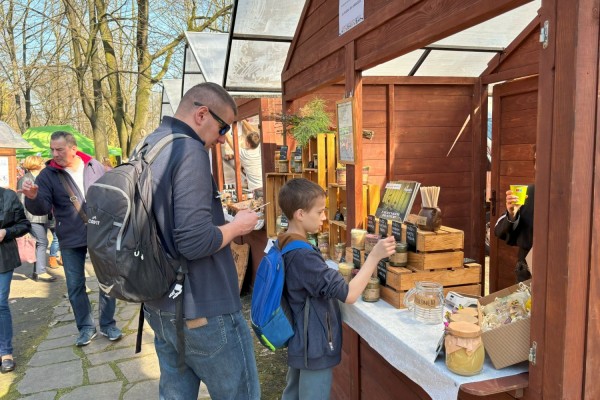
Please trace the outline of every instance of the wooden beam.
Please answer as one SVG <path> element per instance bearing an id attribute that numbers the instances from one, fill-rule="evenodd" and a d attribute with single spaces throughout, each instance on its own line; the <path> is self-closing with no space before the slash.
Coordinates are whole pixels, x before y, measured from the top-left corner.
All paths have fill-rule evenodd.
<path id="1" fill-rule="evenodd" d="M 590 221 L 594 221 L 592 185 L 594 181 L 594 155 L 596 131 L 598 68 L 598 34 L 597 13 L 592 12 L 595 6 L 594 0 L 574 0 L 570 1 L 548 0 L 543 3 L 540 22 L 549 21 L 549 46 L 541 53 L 537 154 L 536 199 L 533 261 L 542 268 L 534 268 L 533 293 L 539 294 L 533 304 L 531 340 L 537 342 L 537 364 L 530 369 L 530 398 L 595 398 L 583 392 L 585 381 L 585 360 L 599 355 L 586 353 L 586 334 L 594 336 L 589 340 L 597 340 L 597 332 L 586 332 L 589 295 L 590 269 L 598 267 L 590 263 L 592 235 Z M 590 371 L 591 387 L 598 387 L 596 371 Z"/>
<path id="2" fill-rule="evenodd" d="M 486 155 L 487 151 L 487 111 L 488 93 L 487 88 L 479 83 L 473 86 L 473 102 L 471 116 L 472 157 L 471 159 L 472 187 L 470 236 L 470 243 L 465 243 L 465 256 L 476 259 L 481 265 L 485 265 L 485 241 L 481 239 L 485 237 L 485 212 L 484 208 L 485 202 L 486 165 L 488 164 Z"/>
<path id="3" fill-rule="evenodd" d="M 395 124 L 395 108 L 396 110 L 394 84 L 390 84 L 387 86 L 386 123 L 386 182 L 389 182 L 392 178 L 392 173 L 393 161 L 395 157 L 396 143 L 393 139 L 395 133 L 393 132 Z"/>
<path id="4" fill-rule="evenodd" d="M 482 76 L 482 83 L 485 84 L 495 83 L 509 80 L 521 78 L 529 76 L 537 75 L 539 72 L 539 64 L 535 63 L 537 64 L 533 64 L 500 72 Z"/>

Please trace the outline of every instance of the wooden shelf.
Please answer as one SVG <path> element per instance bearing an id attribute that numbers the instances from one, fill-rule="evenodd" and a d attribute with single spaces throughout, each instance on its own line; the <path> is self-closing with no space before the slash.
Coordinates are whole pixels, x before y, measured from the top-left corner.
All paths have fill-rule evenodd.
<path id="1" fill-rule="evenodd" d="M 345 222 L 334 220 L 329 220 L 330 225 L 335 225 L 340 227 L 344 229 L 347 229 L 347 226 Z"/>
<path id="2" fill-rule="evenodd" d="M 306 172 L 318 172 L 318 169 L 316 168 L 303 168 L 303 171 Z"/>

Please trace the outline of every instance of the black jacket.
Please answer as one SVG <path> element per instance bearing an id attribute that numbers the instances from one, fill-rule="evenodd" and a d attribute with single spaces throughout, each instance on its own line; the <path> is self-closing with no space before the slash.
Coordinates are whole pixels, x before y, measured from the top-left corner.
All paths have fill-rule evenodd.
<path id="1" fill-rule="evenodd" d="M 0 229 L 6 229 L 6 236 L 0 244 L 0 273 L 4 273 L 19 267 L 21 263 L 15 238 L 22 236 L 30 231 L 31 225 L 25 214 L 23 206 L 19 200 L 16 193 L 10 189 L 0 188 Z"/>
<path id="2" fill-rule="evenodd" d="M 517 246 L 523 250 L 523 254 L 527 254 L 533 245 L 534 208 L 535 189 L 535 185 L 529 185 L 527 191 L 527 198 L 524 205 L 520 208 L 516 215 L 514 222 L 509 221 L 507 212 L 502 216 L 498 220 L 495 227 L 495 234 L 499 239 L 504 240 L 509 246 Z"/>

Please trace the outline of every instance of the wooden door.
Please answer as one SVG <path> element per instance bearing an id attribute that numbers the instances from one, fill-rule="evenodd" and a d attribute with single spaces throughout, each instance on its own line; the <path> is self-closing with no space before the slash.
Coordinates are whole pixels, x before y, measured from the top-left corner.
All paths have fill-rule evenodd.
<path id="1" fill-rule="evenodd" d="M 499 217 L 506 213 L 506 192 L 511 184 L 533 184 L 535 179 L 535 147 L 537 128 L 538 82 L 537 76 L 512 81 L 494 86 L 493 91 L 492 135 L 492 164 L 490 222 L 491 227 L 490 244 L 490 293 L 512 285 L 516 283 L 514 268 L 516 263 L 518 248 L 506 245 L 503 241 L 497 239 L 494 234 L 494 227 Z"/>

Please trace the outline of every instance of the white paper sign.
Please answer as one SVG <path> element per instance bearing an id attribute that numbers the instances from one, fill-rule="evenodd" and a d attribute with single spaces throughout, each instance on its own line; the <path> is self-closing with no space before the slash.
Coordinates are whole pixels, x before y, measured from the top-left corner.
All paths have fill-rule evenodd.
<path id="1" fill-rule="evenodd" d="M 339 34 L 340 36 L 364 20 L 364 0 L 339 0 Z"/>

